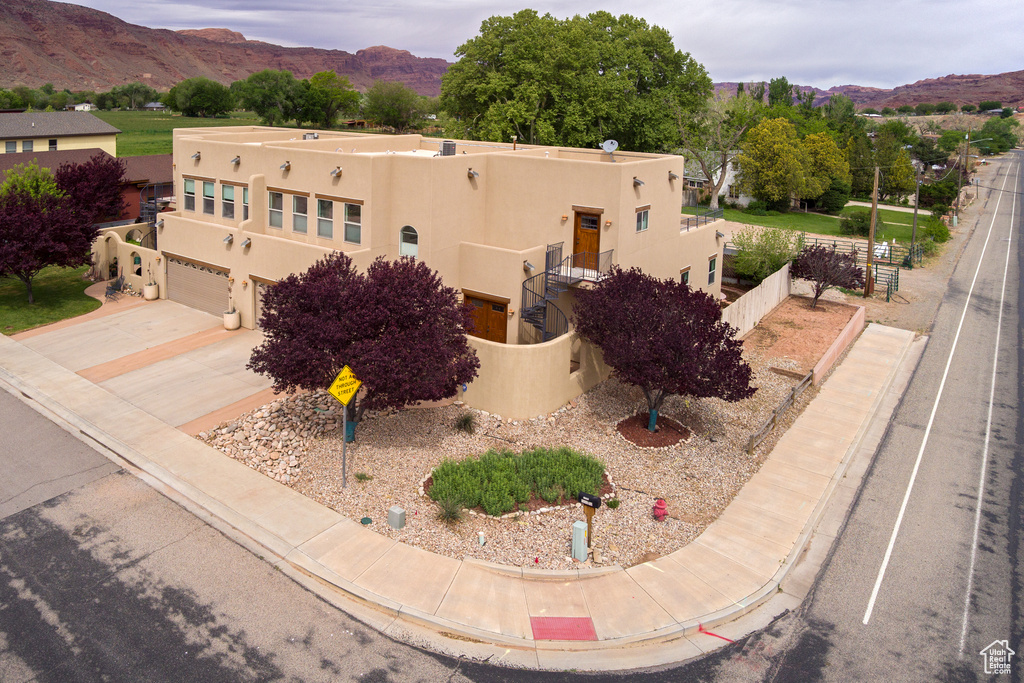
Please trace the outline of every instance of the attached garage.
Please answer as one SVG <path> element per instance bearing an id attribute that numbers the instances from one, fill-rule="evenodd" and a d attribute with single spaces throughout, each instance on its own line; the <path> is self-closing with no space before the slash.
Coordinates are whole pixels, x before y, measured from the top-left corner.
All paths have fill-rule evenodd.
<path id="1" fill-rule="evenodd" d="M 167 255 L 167 298 L 214 315 L 220 316 L 229 308 L 229 272 L 212 265 Z"/>

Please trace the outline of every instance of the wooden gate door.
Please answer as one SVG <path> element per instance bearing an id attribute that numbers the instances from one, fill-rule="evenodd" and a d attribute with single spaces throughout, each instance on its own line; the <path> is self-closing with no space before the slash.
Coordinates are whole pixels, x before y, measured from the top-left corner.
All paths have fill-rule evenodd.
<path id="1" fill-rule="evenodd" d="M 472 307 L 474 329 L 468 332 L 472 335 L 499 343 L 506 343 L 507 335 L 507 303 L 490 300 L 474 295 L 466 294 L 466 299 Z"/>
<path id="2" fill-rule="evenodd" d="M 573 259 L 573 267 L 597 271 L 600 249 L 600 215 L 575 212 Z"/>

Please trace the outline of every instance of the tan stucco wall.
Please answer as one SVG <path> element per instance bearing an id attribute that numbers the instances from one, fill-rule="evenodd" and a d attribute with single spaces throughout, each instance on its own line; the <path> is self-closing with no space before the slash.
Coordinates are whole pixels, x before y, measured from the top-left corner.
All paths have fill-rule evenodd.
<path id="1" fill-rule="evenodd" d="M 512 419 L 527 419 L 550 413 L 580 395 L 608 377 L 611 369 L 604 364 L 599 350 L 583 342 L 580 349 L 580 369 L 569 374 L 573 343 L 580 343 L 571 335 L 564 335 L 554 340 L 540 344 L 524 345 L 500 344 L 469 336 L 470 345 L 476 352 L 481 364 L 479 375 L 461 396 L 467 405 Z"/>

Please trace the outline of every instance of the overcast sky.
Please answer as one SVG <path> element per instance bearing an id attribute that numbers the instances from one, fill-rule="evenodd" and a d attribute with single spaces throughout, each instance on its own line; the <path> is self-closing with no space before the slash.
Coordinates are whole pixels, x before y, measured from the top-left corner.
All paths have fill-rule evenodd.
<path id="1" fill-rule="evenodd" d="M 526 7 L 561 18 L 605 9 L 616 15 L 630 13 L 669 30 L 676 46 L 703 64 L 714 81 L 761 81 L 784 75 L 792 83 L 823 88 L 846 84 L 888 88 L 950 74 L 993 74 L 1024 69 L 1024 0 L 767 0 L 656 0 L 648 2 L 613 1 L 598 5 L 577 0 L 551 1 L 525 5 L 496 0 L 386 0 L 366 2 L 315 0 L 160 0 L 80 0 L 74 3 L 106 11 L 128 22 L 155 28 L 229 28 L 250 38 L 287 46 L 308 46 L 349 51 L 377 45 L 405 49 L 420 57 L 438 57 L 453 61 L 456 48 L 478 33 L 482 20 L 494 15 L 510 15 Z"/>

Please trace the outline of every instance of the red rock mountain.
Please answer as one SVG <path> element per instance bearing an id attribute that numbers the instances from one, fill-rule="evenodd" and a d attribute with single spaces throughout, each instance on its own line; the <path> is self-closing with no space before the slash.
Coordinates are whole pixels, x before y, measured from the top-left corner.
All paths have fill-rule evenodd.
<path id="1" fill-rule="evenodd" d="M 950 75 L 943 77 L 923 80 L 891 89 L 885 89 L 851 85 L 843 85 L 824 90 L 808 86 L 797 86 L 802 91 L 814 91 L 816 95 L 815 104 L 823 104 L 831 94 L 845 94 L 860 108 L 871 107 L 879 110 L 884 107 L 896 108 L 900 106 L 949 101 L 958 105 L 979 103 L 988 100 L 1001 102 L 1005 106 L 1024 106 L 1024 70 L 993 75 Z M 738 84 L 734 82 L 715 83 L 716 89 L 724 93 L 734 93 Z"/>
<path id="2" fill-rule="evenodd" d="M 23 85 L 36 88 L 50 82 L 58 89 L 105 91 L 113 86 L 138 81 L 164 91 L 185 78 L 203 76 L 227 84 L 267 68 L 291 71 L 298 78 L 308 78 L 317 72 L 332 69 L 347 76 L 356 88 L 366 90 L 376 79 L 400 81 L 421 94 L 438 95 L 441 76 L 450 64 L 442 59 L 417 57 L 408 52 L 383 46 L 372 47 L 355 52 L 310 48 L 288 48 L 257 41 L 248 41 L 241 34 L 227 29 L 206 29 L 174 32 L 129 24 L 109 14 L 77 5 L 38 0 L 0 0 L 0 86 L 8 88 Z"/>

